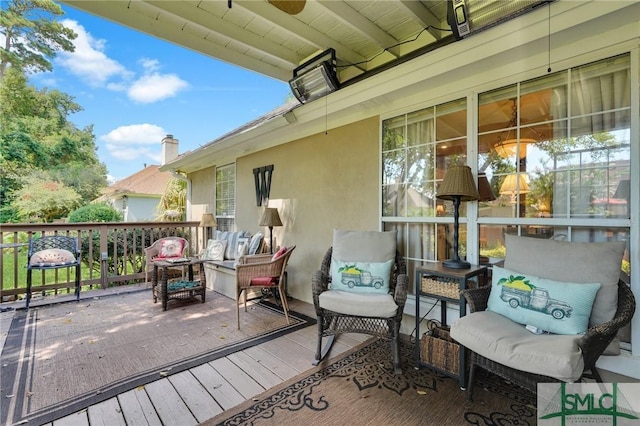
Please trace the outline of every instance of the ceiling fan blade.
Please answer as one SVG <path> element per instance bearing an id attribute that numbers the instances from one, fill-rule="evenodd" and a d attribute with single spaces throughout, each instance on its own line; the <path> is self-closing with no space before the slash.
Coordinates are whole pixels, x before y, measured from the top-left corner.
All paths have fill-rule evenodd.
<path id="1" fill-rule="evenodd" d="M 305 6 L 306 0 L 268 0 L 268 2 L 277 8 L 289 14 L 294 15 L 299 13 L 303 10 Z"/>

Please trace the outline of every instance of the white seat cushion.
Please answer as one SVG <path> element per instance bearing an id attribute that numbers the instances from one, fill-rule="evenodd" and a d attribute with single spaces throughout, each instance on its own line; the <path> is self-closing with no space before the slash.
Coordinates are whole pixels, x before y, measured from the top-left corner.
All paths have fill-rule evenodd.
<path id="1" fill-rule="evenodd" d="M 482 311 L 470 314 L 459 319 L 452 324 L 450 332 L 451 337 L 467 348 L 483 356 L 501 364 L 522 371 L 548 376 L 567 382 L 574 382 L 581 377 L 584 367 L 584 362 L 580 348 L 577 344 L 581 336 L 577 335 L 563 335 L 547 334 L 537 335 L 530 332 L 522 325 L 518 324 L 499 314 L 489 311 Z"/>
<path id="2" fill-rule="evenodd" d="M 347 315 L 366 317 L 371 317 L 390 318 L 396 315 L 397 310 L 397 306 L 390 294 L 369 294 L 357 293 L 335 290 L 329 290 L 320 294 L 319 299 L 319 304 L 321 308 Z"/>

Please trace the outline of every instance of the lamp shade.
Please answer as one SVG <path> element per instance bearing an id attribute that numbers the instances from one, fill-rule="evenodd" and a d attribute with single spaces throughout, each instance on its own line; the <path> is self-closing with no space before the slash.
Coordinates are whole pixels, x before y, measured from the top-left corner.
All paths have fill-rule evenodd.
<path id="1" fill-rule="evenodd" d="M 446 174 L 437 191 L 437 199 L 454 200 L 458 197 L 460 201 L 471 201 L 478 200 L 479 196 L 470 167 L 466 166 L 454 166 L 447 169 Z"/>
<path id="2" fill-rule="evenodd" d="M 216 221 L 214 216 L 210 213 L 204 213 L 202 216 L 199 226 L 202 227 L 212 227 L 216 226 Z"/>
<path id="3" fill-rule="evenodd" d="M 629 200 L 630 196 L 630 181 L 629 179 L 625 179 L 619 181 L 617 188 L 612 198 Z"/>
<path id="4" fill-rule="evenodd" d="M 529 189 L 527 181 L 526 175 L 521 173 L 512 173 L 514 174 L 507 175 L 500 188 L 500 195 L 514 195 L 516 192 L 520 194 L 524 194 L 529 192 Z"/>
<path id="5" fill-rule="evenodd" d="M 488 180 L 486 174 L 482 173 L 478 175 L 478 183 L 479 201 L 492 201 L 496 199 L 492 189 Z"/>
<path id="6" fill-rule="evenodd" d="M 277 208 L 265 208 L 265 209 L 259 223 L 259 226 L 268 226 L 266 227 L 282 226 L 282 224 Z"/>

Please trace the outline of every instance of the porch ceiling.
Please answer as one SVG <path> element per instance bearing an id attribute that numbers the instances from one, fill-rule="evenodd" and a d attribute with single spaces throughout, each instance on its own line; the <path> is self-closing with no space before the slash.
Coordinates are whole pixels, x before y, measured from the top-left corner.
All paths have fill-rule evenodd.
<path id="1" fill-rule="evenodd" d="M 337 56 L 339 82 L 344 83 L 369 71 L 393 64 L 428 50 L 447 39 L 452 39 L 450 27 L 447 21 L 447 0 L 308 0 L 304 1 L 252 0 L 231 0 L 231 8 L 226 0 L 98 0 L 92 1 L 62 0 L 66 4 L 220 60 L 284 81 L 291 79 L 294 69 L 306 60 L 329 48 L 335 48 Z M 292 4 L 303 5 L 303 10 L 295 15 L 282 11 Z M 540 2 L 519 0 L 520 8 Z"/>

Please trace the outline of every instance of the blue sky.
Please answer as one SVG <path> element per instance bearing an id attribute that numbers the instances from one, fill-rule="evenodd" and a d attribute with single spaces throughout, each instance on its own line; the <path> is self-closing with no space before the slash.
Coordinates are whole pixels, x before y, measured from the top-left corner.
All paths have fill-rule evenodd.
<path id="1" fill-rule="evenodd" d="M 71 116 L 71 121 L 81 128 L 93 124 L 100 161 L 106 163 L 110 179 L 120 179 L 131 175 L 148 164 L 160 164 L 161 140 L 166 134 L 172 134 L 179 142 L 180 153 L 192 150 L 283 104 L 290 95 L 288 84 L 214 59 L 63 5 L 65 13 L 61 20 L 78 34 L 75 53 L 59 53 L 54 62 L 53 72 L 31 75 L 30 80 L 36 87 L 56 89 L 71 95 L 84 110 Z"/>

